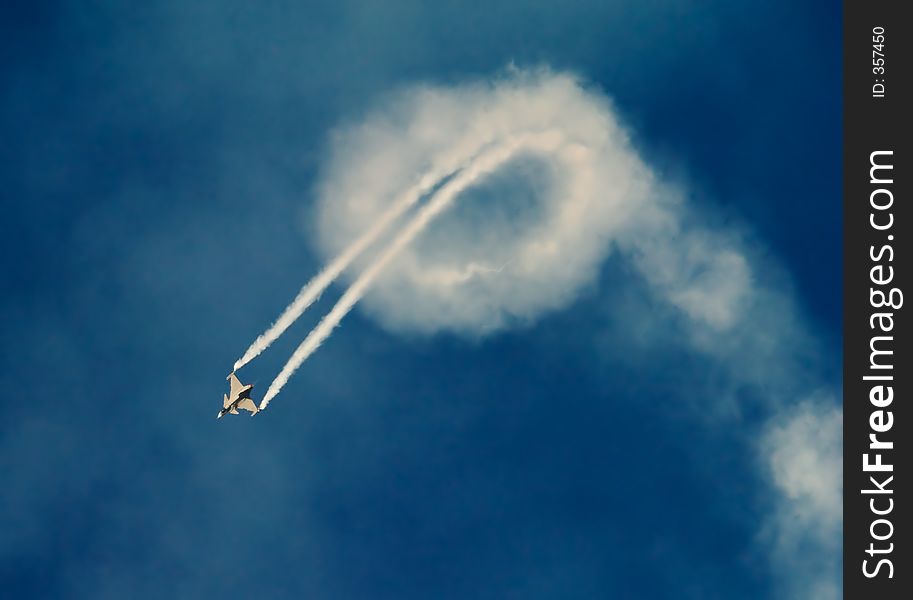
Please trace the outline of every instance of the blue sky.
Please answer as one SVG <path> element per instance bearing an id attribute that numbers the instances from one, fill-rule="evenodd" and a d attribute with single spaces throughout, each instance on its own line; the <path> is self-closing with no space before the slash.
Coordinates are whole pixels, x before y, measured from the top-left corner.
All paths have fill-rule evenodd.
<path id="1" fill-rule="evenodd" d="M 0 586 L 14 597 L 521 598 L 769 598 L 785 576 L 763 531 L 778 501 L 758 462 L 757 441 L 773 419 L 764 382 L 731 374 L 746 367 L 695 351 L 669 308 L 655 301 L 624 260 L 611 258 L 569 304 L 519 328 L 484 337 L 396 332 L 358 308 L 258 418 L 214 419 L 230 365 L 323 263 L 314 240 L 316 188 L 333 130 L 364 118 L 388 91 L 420 81 L 446 87 L 489 76 L 511 65 L 571 70 L 612 100 L 640 155 L 660 177 L 678 185 L 704 225 L 744 233 L 752 256 L 774 266 L 765 282 L 792 299 L 799 329 L 813 341 L 782 355 L 799 376 L 778 391 L 800 395 L 839 390 L 841 294 L 840 8 L 828 2 L 627 2 L 278 2 L 266 7 L 239 2 L 150 2 L 132 8 L 117 2 L 19 4 L 2 30 L 2 268 L 8 291 L 1 298 L 3 417 L 0 433 Z M 342 290 L 338 286 L 244 373 L 261 394 L 293 349 Z"/>

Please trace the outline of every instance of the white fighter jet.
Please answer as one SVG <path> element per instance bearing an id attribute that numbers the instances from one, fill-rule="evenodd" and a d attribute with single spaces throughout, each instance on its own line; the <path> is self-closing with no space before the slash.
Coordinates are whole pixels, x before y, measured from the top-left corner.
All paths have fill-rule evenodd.
<path id="1" fill-rule="evenodd" d="M 253 386 L 253 384 L 243 385 L 233 371 L 227 378 L 230 383 L 230 391 L 229 395 L 223 395 L 223 407 L 219 412 L 217 418 L 220 418 L 227 413 L 234 414 L 239 414 L 238 409 L 250 411 L 252 416 L 259 412 L 259 408 L 249 396 Z"/>

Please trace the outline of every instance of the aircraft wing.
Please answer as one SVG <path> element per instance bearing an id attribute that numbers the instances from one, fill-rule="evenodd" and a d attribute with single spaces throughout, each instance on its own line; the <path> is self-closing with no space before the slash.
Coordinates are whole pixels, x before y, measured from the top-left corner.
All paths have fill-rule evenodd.
<path id="1" fill-rule="evenodd" d="M 237 398 L 244 387 L 234 373 L 229 374 L 230 387 L 230 391 L 229 398 L 233 399 Z"/>
<path id="2" fill-rule="evenodd" d="M 244 398 L 239 401 L 236 405 L 238 409 L 247 410 L 254 414 L 260 410 L 251 398 Z"/>

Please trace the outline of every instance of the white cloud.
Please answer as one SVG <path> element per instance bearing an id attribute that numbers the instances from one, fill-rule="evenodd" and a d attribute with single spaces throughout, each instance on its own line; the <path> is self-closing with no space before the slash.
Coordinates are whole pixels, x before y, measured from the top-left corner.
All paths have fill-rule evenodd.
<path id="1" fill-rule="evenodd" d="M 354 283 L 331 314 L 302 345 L 277 379 L 282 384 L 355 303 L 390 331 L 436 332 L 442 330 L 477 336 L 532 320 L 569 304 L 595 277 L 602 262 L 613 252 L 628 262 L 657 299 L 676 309 L 686 326 L 690 346 L 722 367 L 732 386 L 755 386 L 763 397 L 764 410 L 775 415 L 758 449 L 777 499 L 777 509 L 764 534 L 790 594 L 804 598 L 831 598 L 839 596 L 839 551 L 841 520 L 840 409 L 829 401 L 806 402 L 796 408 L 790 399 L 809 384 L 802 375 L 803 360 L 813 347 L 787 291 L 771 267 L 732 230 L 709 226 L 681 201 L 687 194 L 659 178 L 636 153 L 609 100 L 567 73 L 513 70 L 497 79 L 447 87 L 416 86 L 398 91 L 362 120 L 336 131 L 318 186 L 317 244 L 328 259 L 341 254 L 385 215 L 396 198 L 433 174 L 437 182 L 413 214 L 404 216 L 342 275 Z M 439 204 L 441 212 L 425 210 Z"/>
<path id="2" fill-rule="evenodd" d="M 809 401 L 800 405 L 789 414 L 781 417 L 770 428 L 763 444 L 775 484 L 793 504 L 791 511 L 792 517 L 804 523 L 819 525 L 825 534 L 839 526 L 842 512 L 842 412 L 830 402 L 817 404 Z"/>
<path id="3" fill-rule="evenodd" d="M 763 535 L 771 546 L 774 560 L 786 574 L 783 593 L 795 598 L 813 598 L 830 599 L 839 597 L 841 571 L 840 559 L 842 524 L 842 411 L 829 400 L 816 399 L 805 402 L 773 419 L 761 443 L 761 455 L 765 462 L 774 487 L 779 493 L 776 511 Z"/>

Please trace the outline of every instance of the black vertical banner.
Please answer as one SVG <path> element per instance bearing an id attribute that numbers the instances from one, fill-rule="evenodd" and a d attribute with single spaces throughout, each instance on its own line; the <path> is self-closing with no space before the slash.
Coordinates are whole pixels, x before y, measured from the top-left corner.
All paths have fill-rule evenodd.
<path id="1" fill-rule="evenodd" d="M 906 306 L 912 269 L 909 237 L 913 236 L 911 131 L 908 124 L 913 114 L 910 80 L 913 70 L 910 50 L 913 22 L 903 17 L 910 4 L 897 0 L 844 0 L 844 482 L 844 594 L 847 599 L 907 599 L 913 586 L 913 536 L 910 531 L 913 498 L 909 494 L 913 453 L 913 412 L 908 405 L 913 399 L 913 363 L 910 352 L 910 308 Z"/>

